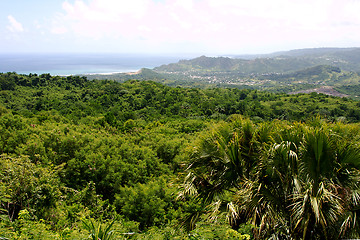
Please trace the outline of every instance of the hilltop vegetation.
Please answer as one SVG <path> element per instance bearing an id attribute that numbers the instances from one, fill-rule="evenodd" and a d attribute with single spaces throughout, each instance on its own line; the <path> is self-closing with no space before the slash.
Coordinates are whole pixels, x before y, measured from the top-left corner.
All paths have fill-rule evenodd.
<path id="1" fill-rule="evenodd" d="M 111 126 L 118 127 L 128 120 L 143 120 L 148 121 L 172 118 L 201 118 L 221 119 L 232 114 L 238 114 L 264 120 L 279 118 L 291 120 L 304 120 L 311 116 L 320 115 L 332 120 L 343 116 L 349 121 L 358 121 L 360 118 L 358 102 L 343 98 L 337 98 L 321 94 L 297 95 L 278 94 L 246 89 L 226 89 L 222 88 L 204 89 L 171 87 L 150 81 L 129 80 L 123 83 L 109 80 L 97 81 L 90 81 L 83 77 L 76 76 L 62 77 L 57 76 L 53 77 L 48 74 L 36 75 L 20 75 L 13 73 L 0 74 L 0 85 L 2 89 L 0 97 L 0 104 L 16 113 L 28 117 L 44 112 L 58 114 L 74 121 L 83 121 L 90 118 L 100 118 L 99 121 L 104 121 Z"/>
<path id="2" fill-rule="evenodd" d="M 358 72 L 360 72 L 359 55 L 360 49 L 356 48 L 341 49 L 341 48 L 322 48 L 320 49 L 308 49 L 296 50 L 265 55 L 222 57 L 209 57 L 203 56 L 189 60 L 182 60 L 177 63 L 173 63 L 157 67 L 152 70 L 148 69 L 142 69 L 138 72 L 129 74 L 125 73 L 121 74 L 105 75 L 90 75 L 88 79 L 110 79 L 122 82 L 130 79 L 151 80 L 171 86 L 194 87 L 205 88 L 220 87 L 242 88 L 264 90 L 275 92 L 287 93 L 306 90 L 315 92 L 323 87 L 331 87 L 334 89 L 341 89 L 342 94 L 347 94 L 350 98 L 358 99 L 357 95 L 352 91 L 341 87 L 356 85 L 360 84 L 360 77 Z M 335 93 L 336 96 L 342 96 L 334 90 L 330 94 Z"/>
<path id="3" fill-rule="evenodd" d="M 1 73 L 0 78 L 0 216 L 0 239 L 79 239 L 100 238 L 99 226 L 108 230 L 108 239 L 264 239 L 272 237 L 287 239 L 296 238 L 316 239 L 326 237 L 330 239 L 359 237 L 358 227 L 359 191 L 359 135 L 360 105 L 357 101 L 314 93 L 293 95 L 269 93 L 256 90 L 231 88 L 211 88 L 207 89 L 172 87 L 151 81 L 128 80 L 123 83 L 109 80 L 89 80 L 81 76 L 21 75 L 14 73 Z M 315 153 L 318 164 L 328 167 L 321 172 L 311 163 Z M 299 204 L 305 197 L 309 199 L 302 208 Z M 337 69 L 329 68 L 330 73 L 339 74 Z M 302 212 L 292 218 L 290 213 L 298 211 Z M 311 178 L 307 185 L 307 170 Z"/>
<path id="4" fill-rule="evenodd" d="M 237 71 L 247 75 L 251 74 L 278 73 L 284 73 L 291 72 L 319 65 L 328 65 L 341 68 L 346 71 L 360 72 L 360 57 L 359 59 L 360 48 L 347 48 L 343 49 L 339 48 L 329 49 L 325 48 L 321 49 L 309 49 L 295 50 L 265 55 L 254 56 L 247 59 L 233 57 L 235 58 L 221 57 L 209 57 L 201 56 L 201 57 L 189 60 L 182 60 L 175 64 L 163 65 L 154 69 L 154 70 L 159 71 L 171 72 L 192 70 L 197 71 L 205 71 L 209 70 L 216 71 Z"/>

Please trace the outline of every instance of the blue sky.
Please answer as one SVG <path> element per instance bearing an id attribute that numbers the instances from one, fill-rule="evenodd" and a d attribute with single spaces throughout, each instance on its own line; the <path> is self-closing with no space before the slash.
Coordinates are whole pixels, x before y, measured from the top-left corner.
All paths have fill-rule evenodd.
<path id="1" fill-rule="evenodd" d="M 277 51 L 302 48 L 323 47 L 360 47 L 360 0 L 249 0 L 245 1 L 241 0 L 30 0 L 0 0 L 0 53 L 31 52 L 98 52 L 168 54 L 176 53 L 225 54 L 267 53 Z"/>

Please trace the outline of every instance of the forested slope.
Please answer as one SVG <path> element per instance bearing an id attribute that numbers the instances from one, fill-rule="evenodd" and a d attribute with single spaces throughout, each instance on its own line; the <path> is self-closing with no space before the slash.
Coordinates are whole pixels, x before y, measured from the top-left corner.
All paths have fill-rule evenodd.
<path id="1" fill-rule="evenodd" d="M 357 188 L 358 171 L 357 148 L 359 141 L 360 104 L 350 99 L 332 97 L 321 94 L 301 94 L 297 95 L 275 94 L 252 90 L 226 89 L 200 89 L 174 88 L 150 81 L 130 80 L 124 83 L 106 80 L 90 81 L 80 76 L 20 75 L 13 73 L 2 73 L 0 77 L 0 208 L 1 214 L 0 237 L 11 239 L 87 239 L 90 233 L 100 238 L 98 224 L 113 230 L 113 239 L 238 239 L 242 237 L 261 238 L 277 234 L 282 237 L 287 231 L 292 233 L 287 237 L 295 237 L 315 231 L 314 238 L 335 233 L 342 237 L 359 236 L 344 226 L 339 233 L 334 229 L 324 232 L 321 221 L 336 226 L 341 225 L 346 214 L 353 214 L 358 203 L 345 200 L 338 204 L 340 210 L 332 217 L 318 222 L 316 213 L 307 210 L 312 222 L 317 223 L 308 232 L 303 224 L 286 230 L 285 226 L 293 224 L 286 215 L 279 215 L 283 224 L 278 232 L 274 219 L 263 229 L 262 214 L 252 221 L 233 218 L 229 225 L 225 212 L 230 203 L 237 208 L 246 202 L 229 193 L 237 192 L 246 179 L 256 184 L 265 184 L 269 182 L 266 178 L 257 178 L 257 161 L 263 168 L 272 147 L 285 141 L 294 141 L 293 151 L 302 156 L 312 130 L 323 132 L 330 140 L 345 144 L 331 152 L 331 156 L 347 155 L 347 149 L 355 149 L 352 153 L 354 161 L 341 162 L 342 166 L 353 173 L 348 182 L 354 185 L 344 185 L 349 193 Z M 238 158 L 239 172 L 226 172 L 229 166 L 226 159 L 221 164 L 222 150 L 231 150 L 230 146 L 234 147 L 233 157 L 242 152 Z M 226 179 L 216 188 L 212 179 L 214 173 L 221 174 L 220 168 L 224 171 Z M 324 173 L 324 178 L 336 181 L 331 176 L 340 170 L 337 166 Z M 208 208 L 214 206 L 213 201 L 221 200 L 221 206 L 214 212 Z M 225 137 L 217 149 L 213 144 L 221 134 Z M 209 157 L 210 165 L 202 164 L 202 153 Z M 279 167 L 279 174 L 285 174 L 282 167 L 269 165 L 265 171 Z M 251 157 L 252 165 L 246 165 L 243 161 L 247 157 Z M 287 200 L 283 203 L 291 205 L 299 202 Z M 299 216 L 299 223 L 306 223 L 303 216 Z M 252 137 L 246 131 L 253 128 Z M 326 189 L 333 193 L 333 185 Z M 211 141 L 206 149 L 206 139 Z M 286 195 L 296 194 L 289 190 Z M 269 207 L 276 206 L 267 201 Z M 214 167 L 210 164 L 215 158 Z"/>
<path id="2" fill-rule="evenodd" d="M 277 94 L 254 90 L 244 89 L 228 89 L 218 88 L 208 89 L 182 88 L 178 87 L 174 88 L 150 81 L 142 81 L 130 80 L 124 83 L 119 83 L 111 80 L 89 81 L 84 77 L 75 76 L 63 77 L 57 76 L 53 77 L 47 74 L 26 76 L 13 73 L 0 74 L 0 85 L 2 90 L 0 96 L 0 103 L 14 113 L 28 117 L 41 113 L 45 115 L 57 114 L 70 120 L 86 122 L 90 118 L 98 118 L 99 122 L 103 121 L 114 127 L 123 127 L 124 122 L 130 119 L 150 121 L 171 118 L 205 118 L 216 119 L 223 118 L 232 114 L 240 114 L 251 117 L 255 117 L 260 120 L 282 119 L 295 120 L 304 120 L 312 116 L 318 115 L 333 119 L 344 117 L 351 122 L 360 120 L 360 106 L 358 102 L 345 98 L 338 98 L 315 93 L 307 95 L 301 94 L 297 95 Z"/>
<path id="3" fill-rule="evenodd" d="M 314 49 L 304 49 L 294 50 L 270 54 L 249 56 L 244 58 L 242 56 L 226 57 L 210 57 L 202 56 L 194 59 L 186 60 L 180 60 L 179 62 L 160 66 L 153 69 L 162 72 L 197 71 L 237 71 L 246 74 L 261 74 L 274 72 L 279 73 L 283 73 L 295 71 L 319 65 L 329 65 L 340 68 L 347 71 L 360 72 L 359 57 L 360 48 L 316 48 Z"/>

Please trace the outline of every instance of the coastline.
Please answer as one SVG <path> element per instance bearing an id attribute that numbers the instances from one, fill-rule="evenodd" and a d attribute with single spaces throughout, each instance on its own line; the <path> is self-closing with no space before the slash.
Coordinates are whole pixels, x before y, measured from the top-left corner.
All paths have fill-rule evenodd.
<path id="1" fill-rule="evenodd" d="M 139 54 L 37 54 L 0 54 L 0 72 L 15 72 L 19 74 L 26 74 L 35 73 L 39 75 L 41 74 L 48 73 L 54 76 L 87 75 L 110 75 L 135 72 L 139 71 L 142 68 L 147 68 L 151 69 L 161 65 L 179 61 L 179 60 L 184 58 L 180 56 L 143 55 Z"/>
<path id="2" fill-rule="evenodd" d="M 92 73 L 84 73 L 79 75 L 108 75 L 125 74 L 132 75 L 136 74 L 141 70 L 139 69 L 137 70 L 120 71 L 108 72 Z"/>
<path id="3" fill-rule="evenodd" d="M 83 71 L 85 70 L 51 70 L 45 71 L 47 70 L 41 71 L 42 70 L 30 71 L 13 71 L 19 74 L 29 75 L 30 74 L 35 74 L 39 75 L 44 74 L 49 74 L 53 76 L 59 76 L 63 77 L 70 76 L 84 76 L 103 75 L 105 76 L 110 75 L 123 74 L 127 74 L 132 75 L 130 74 L 135 74 L 140 71 L 141 68 L 137 69 L 133 69 L 119 70 L 111 70 L 107 71 L 102 69 L 97 71 L 95 70 Z M 10 72 L 8 71 L 3 71 L 3 73 Z"/>

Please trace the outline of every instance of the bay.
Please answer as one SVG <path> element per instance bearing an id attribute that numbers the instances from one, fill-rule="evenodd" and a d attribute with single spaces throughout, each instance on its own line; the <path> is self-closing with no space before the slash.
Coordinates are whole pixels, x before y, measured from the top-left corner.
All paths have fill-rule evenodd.
<path id="1" fill-rule="evenodd" d="M 59 75 L 63 76 L 81 74 L 106 74 L 137 71 L 143 68 L 153 68 L 165 64 L 173 63 L 183 59 L 191 58 L 191 56 L 159 55 L 133 54 L 92 53 L 77 53 L 79 54 L 69 53 L 43 54 L 33 54 L 27 53 L 25 54 L 16 53 L 12 54 L 0 54 L 0 72 L 17 72 L 18 74 L 22 74 L 37 73 L 35 74 L 49 73 L 52 75 Z"/>

